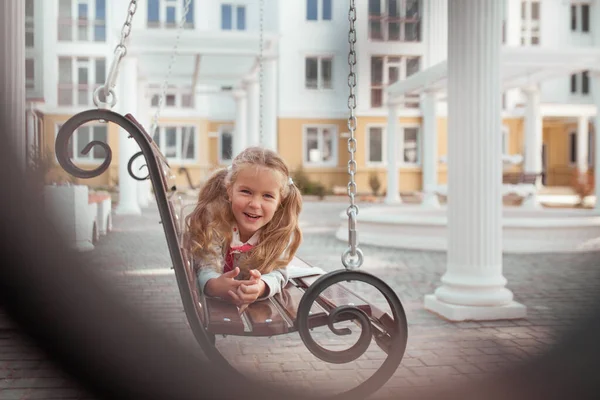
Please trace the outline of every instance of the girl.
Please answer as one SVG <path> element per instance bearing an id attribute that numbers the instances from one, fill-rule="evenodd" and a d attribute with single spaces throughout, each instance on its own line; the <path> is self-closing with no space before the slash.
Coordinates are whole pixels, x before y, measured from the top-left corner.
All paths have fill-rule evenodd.
<path id="1" fill-rule="evenodd" d="M 229 168 L 215 172 L 201 189 L 196 207 L 186 220 L 187 229 L 191 240 L 191 250 L 197 262 L 196 266 L 200 290 L 206 295 L 223 298 L 241 307 L 240 312 L 249 304 L 259 299 L 266 299 L 280 292 L 289 280 L 286 267 L 295 255 L 302 238 L 298 223 L 302 202 L 300 191 L 293 183 L 286 165 L 278 154 L 270 150 L 252 146 L 240 153 Z"/>

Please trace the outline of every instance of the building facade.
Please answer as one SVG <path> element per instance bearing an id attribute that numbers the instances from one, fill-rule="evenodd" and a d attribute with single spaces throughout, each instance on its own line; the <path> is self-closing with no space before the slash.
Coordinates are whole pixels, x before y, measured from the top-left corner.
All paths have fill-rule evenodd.
<path id="1" fill-rule="evenodd" d="M 113 110 L 133 114 L 148 129 L 157 121 L 154 137 L 172 166 L 179 187 L 200 183 L 216 167 L 227 165 L 240 148 L 259 143 L 277 150 L 294 171 L 303 170 L 312 181 L 320 182 L 328 189 L 345 186 L 348 178 L 348 1 L 335 0 L 149 0 L 138 3 L 115 91 L 118 100 Z M 26 80 L 28 100 L 27 143 L 34 151 L 51 155 L 59 125 L 76 113 L 94 107 L 94 91 L 105 83 L 127 13 L 127 2 L 112 0 L 26 0 Z M 375 176 L 385 191 L 389 167 L 387 142 L 389 87 L 427 69 L 435 68 L 447 58 L 447 2 L 443 0 L 356 0 L 357 104 L 357 177 L 359 192 L 368 192 Z M 589 71 L 569 69 L 564 76 L 554 76 L 537 84 L 542 112 L 542 143 L 540 151 L 544 185 L 569 186 L 575 169 L 594 165 L 594 119 L 597 111 Z M 506 48 L 590 49 L 596 52 L 600 47 L 600 3 L 596 0 L 505 0 L 503 39 Z M 447 126 L 444 97 L 437 102 L 435 146 L 425 143 L 423 135 L 423 96 L 406 94 L 397 115 L 395 143 L 399 192 L 422 191 L 424 151 L 433 152 L 437 161 L 447 155 Z M 82 182 L 91 186 L 118 185 L 121 142 L 117 128 L 99 122 L 81 127 L 73 139 L 72 150 L 75 161 L 84 167 L 98 165 L 105 156 L 99 148 L 83 155 L 80 151 L 92 140 L 106 140 L 114 151 L 112 167 L 101 176 Z M 524 85 L 507 89 L 503 95 L 503 153 L 525 155 L 527 92 Z M 446 184 L 446 164 L 436 161 L 435 184 Z M 58 166 L 48 174 L 48 181 L 67 179 Z"/>

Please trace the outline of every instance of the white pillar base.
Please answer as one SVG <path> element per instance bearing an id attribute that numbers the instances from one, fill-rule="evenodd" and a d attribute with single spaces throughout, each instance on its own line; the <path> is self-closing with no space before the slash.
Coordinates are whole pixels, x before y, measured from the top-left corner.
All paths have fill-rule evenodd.
<path id="1" fill-rule="evenodd" d="M 540 202 L 539 201 L 538 195 L 534 193 L 524 199 L 521 205 L 522 208 L 538 209 L 543 208 Z"/>
<path id="2" fill-rule="evenodd" d="M 397 204 L 402 204 L 402 202 L 401 198 L 398 194 L 394 196 L 395 195 L 391 195 L 387 194 L 384 200 L 384 204 L 394 205 Z"/>
<path id="3" fill-rule="evenodd" d="M 425 295 L 424 305 L 425 309 L 438 315 L 448 320 L 456 322 L 473 320 L 476 321 L 495 320 L 514 319 L 526 318 L 526 307 L 519 303 L 512 301 L 506 305 L 496 306 L 468 306 L 452 304 L 444 302 L 438 299 L 435 294 Z"/>
<path id="4" fill-rule="evenodd" d="M 93 244 L 88 241 L 79 241 L 69 245 L 69 249 L 70 248 L 75 251 L 81 252 L 90 251 L 94 249 L 95 247 Z"/>
<path id="5" fill-rule="evenodd" d="M 139 205 L 140 204 L 134 203 L 136 204 L 127 204 L 119 203 L 115 210 L 115 214 L 120 215 L 141 215 L 141 209 Z"/>
<path id="6" fill-rule="evenodd" d="M 428 208 L 440 208 L 440 205 L 438 197 L 436 193 L 434 192 L 424 192 L 423 194 L 423 198 L 421 202 L 421 206 Z"/>

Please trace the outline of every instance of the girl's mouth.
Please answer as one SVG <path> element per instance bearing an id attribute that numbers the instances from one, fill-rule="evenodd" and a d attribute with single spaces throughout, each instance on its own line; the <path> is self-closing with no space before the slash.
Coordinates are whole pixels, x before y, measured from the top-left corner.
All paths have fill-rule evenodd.
<path id="1" fill-rule="evenodd" d="M 261 218 L 259 217 L 261 216 L 247 213 L 244 212 L 243 214 L 249 218 L 254 219 L 256 219 Z"/>

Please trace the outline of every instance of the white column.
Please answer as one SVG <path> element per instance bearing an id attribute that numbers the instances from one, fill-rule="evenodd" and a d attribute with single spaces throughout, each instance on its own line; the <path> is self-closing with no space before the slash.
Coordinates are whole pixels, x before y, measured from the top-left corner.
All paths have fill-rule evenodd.
<path id="1" fill-rule="evenodd" d="M 436 92 L 426 91 L 423 95 L 421 101 L 421 107 L 423 120 L 422 141 L 423 146 L 422 153 L 423 157 L 422 164 L 422 176 L 423 196 L 422 205 L 426 207 L 440 207 L 439 201 L 436 193 L 438 168 L 437 120 L 436 107 L 437 105 Z"/>
<path id="2" fill-rule="evenodd" d="M 119 174 L 119 202 L 115 212 L 116 214 L 129 215 L 140 215 L 141 211 L 137 196 L 137 182 L 129 175 L 127 167 L 130 159 L 139 149 L 139 147 L 133 138 L 129 138 L 129 134 L 124 130 L 119 128 L 118 172 Z M 128 55 L 121 60 L 119 75 L 119 80 L 117 84 L 118 96 L 117 108 L 124 114 L 129 113 L 136 114 L 138 109 L 138 86 L 137 71 L 138 61 L 135 57 Z"/>
<path id="3" fill-rule="evenodd" d="M 594 133 L 595 137 L 594 144 L 594 153 L 595 158 L 594 167 L 594 187 L 596 200 L 595 205 L 595 210 L 600 210 L 600 71 L 590 71 L 590 74 L 592 86 L 592 93 L 597 110 L 594 121 Z M 598 43 L 600 42 L 600 32 L 597 33 Z M 600 10 L 597 10 L 597 15 L 600 15 Z M 597 6 L 592 8 L 598 8 Z"/>
<path id="4" fill-rule="evenodd" d="M 425 66 L 432 66 L 447 59 L 447 43 L 448 21 L 448 0 L 423 0 L 423 41 L 426 45 Z"/>
<path id="5" fill-rule="evenodd" d="M 253 77 L 245 81 L 245 86 L 247 87 L 248 95 L 247 107 L 248 133 L 248 146 L 252 146 L 263 145 L 260 142 L 260 122 L 259 118 L 260 108 L 260 98 L 259 83 L 257 78 Z"/>
<path id="6" fill-rule="evenodd" d="M 247 92 L 240 90 L 233 93 L 236 104 L 236 115 L 233 139 L 233 156 L 234 158 L 243 150 L 247 147 Z"/>
<path id="7" fill-rule="evenodd" d="M 277 151 L 278 147 L 278 129 L 277 125 L 278 121 L 278 62 L 276 58 L 268 58 L 263 60 L 263 103 L 262 107 L 263 125 L 263 146 Z"/>
<path id="8" fill-rule="evenodd" d="M 525 317 L 525 307 L 514 302 L 512 292 L 505 287 L 507 282 L 502 273 L 502 209 L 501 186 L 502 167 L 501 150 L 501 106 L 500 73 L 501 19 L 503 2 L 496 0 L 452 0 L 449 4 L 448 68 L 448 213 L 448 237 L 447 270 L 441 279 L 442 284 L 433 294 L 425 296 L 425 308 L 451 321 L 472 320 L 487 320 Z"/>
<path id="9" fill-rule="evenodd" d="M 528 87 L 523 89 L 526 100 L 525 114 L 524 118 L 525 138 L 524 173 L 541 174 L 543 169 L 541 156 L 543 141 L 543 121 L 540 108 L 540 90 L 536 87 Z M 525 199 L 523 206 L 535 208 L 541 207 L 537 197 L 537 193 L 534 193 Z M 536 181 L 536 186 L 541 185 L 541 176 Z"/>
<path id="10" fill-rule="evenodd" d="M 150 100 L 147 96 L 147 80 L 138 79 L 137 83 L 138 91 L 138 101 L 137 110 L 135 117 L 138 121 L 146 130 L 150 135 L 149 131 L 151 126 L 150 112 L 149 108 Z M 150 179 L 142 181 L 137 181 L 137 193 L 138 203 L 141 208 L 147 207 L 153 195 L 151 189 L 152 185 Z M 139 171 L 141 175 L 145 176 L 148 171 L 147 167 L 142 167 L 146 162 L 143 157 L 139 157 L 136 162 L 134 167 L 136 171 Z"/>
<path id="11" fill-rule="evenodd" d="M 0 16 L 2 23 L 2 36 L 0 42 L 0 53 L 4 57 L 0 65 L 0 112 L 5 125 L 3 129 L 8 140 L 3 146 L 9 146 L 18 159 L 18 164 L 14 168 L 20 172 L 24 172 L 26 159 L 26 100 L 25 77 L 25 0 L 2 0 L 0 4 Z"/>
<path id="12" fill-rule="evenodd" d="M 511 47 L 517 47 L 521 46 L 521 27 L 522 23 L 521 8 L 522 0 L 506 0 L 505 11 L 505 32 L 506 38 L 505 45 Z M 511 89 L 506 91 L 505 96 L 507 109 L 512 109 L 522 100 L 522 94 L 521 90 L 517 88 L 518 89 Z"/>
<path id="13" fill-rule="evenodd" d="M 396 204 L 401 203 L 401 199 L 399 195 L 399 190 L 398 181 L 399 177 L 397 153 L 398 109 L 398 105 L 391 103 L 388 106 L 388 117 L 386 133 L 387 135 L 387 185 L 385 203 L 390 204 Z"/>
<path id="14" fill-rule="evenodd" d="M 589 126 L 588 117 L 579 117 L 577 127 L 577 141 L 576 145 L 577 159 L 577 166 L 579 173 L 584 174 L 588 171 L 588 158 L 589 148 L 588 144 Z"/>

